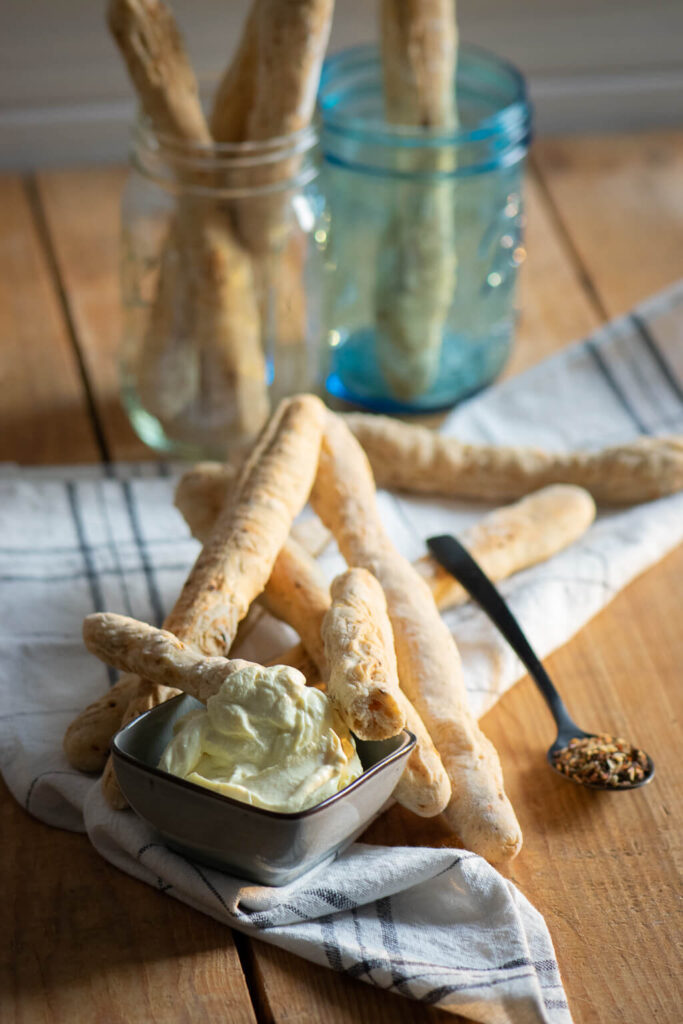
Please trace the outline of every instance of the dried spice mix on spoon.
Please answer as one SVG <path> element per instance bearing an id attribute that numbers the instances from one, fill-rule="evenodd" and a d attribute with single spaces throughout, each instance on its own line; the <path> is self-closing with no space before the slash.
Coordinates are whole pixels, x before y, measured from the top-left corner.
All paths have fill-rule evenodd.
<path id="1" fill-rule="evenodd" d="M 566 747 L 553 754 L 553 764 L 556 769 L 574 780 L 582 783 L 613 788 L 630 787 L 644 779 L 648 772 L 648 760 L 645 752 L 634 747 L 625 739 L 606 734 L 572 739 Z"/>

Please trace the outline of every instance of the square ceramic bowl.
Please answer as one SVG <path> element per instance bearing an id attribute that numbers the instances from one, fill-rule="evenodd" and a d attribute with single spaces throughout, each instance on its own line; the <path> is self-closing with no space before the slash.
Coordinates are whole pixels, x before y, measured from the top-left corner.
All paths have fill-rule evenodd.
<path id="1" fill-rule="evenodd" d="M 169 847 L 201 863 L 262 884 L 278 886 L 292 881 L 355 839 L 381 810 L 398 782 L 406 760 L 415 743 L 415 737 L 406 730 L 389 740 L 373 742 L 355 741 L 364 772 L 356 781 L 312 808 L 294 813 L 275 812 L 243 803 L 187 781 L 159 769 L 157 764 L 172 735 L 175 721 L 201 704 L 189 695 L 180 695 L 150 710 L 121 729 L 114 739 L 112 749 L 117 779 L 128 802 L 138 815 L 157 831 Z"/>

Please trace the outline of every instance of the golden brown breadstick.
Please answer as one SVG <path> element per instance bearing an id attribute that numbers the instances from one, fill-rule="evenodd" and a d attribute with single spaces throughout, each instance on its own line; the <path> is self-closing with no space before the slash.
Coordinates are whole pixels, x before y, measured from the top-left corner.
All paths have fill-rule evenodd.
<path id="1" fill-rule="evenodd" d="M 129 617 L 111 613 L 95 613 L 86 617 L 83 624 L 83 637 L 86 648 L 103 662 L 123 671 L 136 674 L 145 681 L 145 686 L 158 685 L 187 693 L 204 702 L 218 691 L 226 678 L 250 663 L 239 659 L 231 660 L 221 657 L 205 658 L 195 647 L 180 640 L 167 630 L 161 630 Z"/>
<path id="2" fill-rule="evenodd" d="M 323 642 L 320 633 L 320 624 L 329 604 L 329 588 L 321 570 L 312 559 L 304 557 L 301 549 L 307 547 L 294 540 L 295 527 L 278 555 L 260 601 L 273 616 L 289 623 L 295 621 L 305 647 L 319 665 L 324 662 Z M 204 543 L 215 523 L 219 509 L 234 481 L 234 470 L 219 463 L 202 463 L 185 473 L 176 487 L 175 503 L 185 518 L 194 536 Z M 316 526 L 312 532 L 312 541 L 315 547 L 322 541 L 321 526 L 316 518 Z M 303 525 L 295 532 L 306 543 L 306 529 Z"/>
<path id="3" fill-rule="evenodd" d="M 309 123 L 314 109 L 318 81 L 331 25 L 334 0 L 253 0 L 236 53 L 217 88 L 211 118 L 211 132 L 216 141 L 262 140 L 281 137 L 297 131 Z"/>
<path id="4" fill-rule="evenodd" d="M 68 727 L 63 739 L 63 749 L 71 766 L 83 772 L 100 772 L 104 767 L 108 756 L 111 739 L 121 725 L 123 717 L 130 702 L 137 693 L 139 680 L 137 676 L 125 674 L 100 698 L 86 707 Z"/>
<path id="5" fill-rule="evenodd" d="M 503 787 L 502 769 L 494 747 L 481 731 L 468 708 L 459 654 L 448 628 L 442 620 L 426 583 L 392 545 L 382 526 L 377 509 L 373 477 L 367 459 L 341 418 L 327 413 L 317 477 L 311 495 L 312 506 L 326 525 L 331 529 L 348 564 L 366 567 L 377 577 L 384 590 L 394 633 L 400 684 L 422 718 L 440 754 L 452 784 L 453 795 L 444 815 L 466 846 L 490 860 L 499 861 L 514 857 L 522 846 L 521 830 Z"/>
<path id="6" fill-rule="evenodd" d="M 555 483 L 575 484 L 590 492 L 598 504 L 622 505 L 645 502 L 683 489 L 683 436 L 677 435 L 658 438 L 640 438 L 633 442 L 593 452 L 554 453 L 537 448 L 466 444 L 418 425 L 404 423 L 381 416 L 353 413 L 345 416 L 346 423 L 366 452 L 379 486 L 412 492 L 493 500 L 518 498 L 541 487 Z"/>
<path id="7" fill-rule="evenodd" d="M 107 13 L 109 27 L 118 45 L 138 94 L 142 101 L 144 111 L 158 134 L 207 144 L 211 142 L 210 132 L 201 108 L 196 80 L 175 22 L 168 8 L 158 0 L 110 0 Z"/>
<path id="8" fill-rule="evenodd" d="M 336 577 L 331 586 L 331 604 L 323 619 L 322 632 L 327 663 L 327 692 L 354 733 L 362 739 L 371 740 L 385 739 L 398 734 L 405 725 L 405 715 L 399 701 L 399 685 L 393 636 L 386 608 L 386 603 L 381 586 L 366 569 L 353 568 Z"/>
<path id="9" fill-rule="evenodd" d="M 320 72 L 331 25 L 334 0 L 254 0 L 236 56 L 218 87 L 211 120 L 213 135 L 217 142 L 258 141 L 283 138 L 299 131 L 310 123 L 314 108 Z M 282 218 L 283 196 L 259 196 L 257 201 L 242 203 L 236 211 L 240 234 L 252 251 L 265 252 L 281 244 L 289 227 Z M 300 159 L 295 156 L 287 159 L 272 160 L 248 171 L 250 185 L 266 186 L 274 182 L 286 182 L 294 175 Z M 242 107 L 238 116 L 235 95 L 240 95 Z"/>
<path id="10" fill-rule="evenodd" d="M 230 63 L 218 84 L 214 98 L 210 121 L 211 133 L 215 141 L 220 143 L 244 141 L 248 139 L 247 121 L 254 103 L 258 70 L 258 33 L 260 14 L 258 2 L 254 2 L 250 9 L 239 41 Z"/>
<path id="11" fill-rule="evenodd" d="M 429 127 L 452 125 L 455 120 L 454 97 L 454 75 L 457 45 L 457 31 L 454 0 L 381 0 L 382 67 L 385 104 L 389 121 L 398 124 Z"/>
<path id="12" fill-rule="evenodd" d="M 233 495 L 225 505 L 195 564 L 176 604 L 165 623 L 165 628 L 182 637 L 190 638 L 203 653 L 219 655 L 230 648 L 239 621 L 244 617 L 252 601 L 263 589 L 271 573 L 277 556 L 286 541 L 293 520 L 305 504 L 316 469 L 324 411 L 321 401 L 310 395 L 300 395 L 282 402 L 270 420 L 242 470 Z"/>
<path id="13" fill-rule="evenodd" d="M 238 475 L 238 470 L 227 464 L 207 461 L 197 464 L 182 474 L 175 488 L 174 503 L 181 513 L 194 537 L 203 543 L 213 527 L 226 498 Z M 289 535 L 310 554 L 318 555 L 330 540 L 330 534 L 317 517 L 311 515 L 293 524 Z"/>
<path id="14" fill-rule="evenodd" d="M 544 488 L 514 503 L 489 513 L 459 536 L 463 544 L 492 580 L 501 581 L 525 568 L 546 560 L 575 541 L 588 529 L 595 517 L 595 503 L 588 492 L 576 486 L 559 484 Z M 442 610 L 467 601 L 469 596 L 463 587 L 428 554 L 414 563 L 416 569 L 428 584 L 438 608 Z"/>

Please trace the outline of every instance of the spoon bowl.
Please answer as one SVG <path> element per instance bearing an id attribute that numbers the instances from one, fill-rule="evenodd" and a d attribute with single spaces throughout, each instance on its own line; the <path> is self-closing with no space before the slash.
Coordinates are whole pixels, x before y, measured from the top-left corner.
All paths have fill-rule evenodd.
<path id="1" fill-rule="evenodd" d="M 547 752 L 547 760 L 551 768 L 563 779 L 591 789 L 615 792 L 633 790 L 649 783 L 655 775 L 655 767 L 651 757 L 643 751 L 646 763 L 643 769 L 643 776 L 617 785 L 604 781 L 597 780 L 593 781 L 578 778 L 574 775 L 566 774 L 559 766 L 556 759 L 559 754 L 568 748 L 572 739 L 600 739 L 602 734 L 587 733 L 574 725 L 571 735 L 557 733 L 558 737 Z"/>
<path id="2" fill-rule="evenodd" d="M 649 783 L 655 775 L 655 766 L 649 755 L 626 744 L 626 750 L 618 749 L 625 741 L 601 734 L 584 732 L 571 718 L 556 688 L 498 590 L 465 548 L 450 534 L 427 539 L 427 546 L 438 563 L 459 582 L 497 627 L 523 663 L 545 699 L 558 728 L 557 738 L 548 751 L 547 759 L 551 767 L 564 779 L 589 788 L 612 792 L 629 791 Z M 602 748 L 606 767 L 602 768 L 599 761 L 593 770 L 586 765 L 587 770 L 593 773 L 583 779 L 578 771 L 566 772 L 560 767 L 559 754 L 572 748 L 578 752 L 582 747 L 570 748 L 571 742 L 591 739 L 603 740 Z M 619 777 L 610 764 L 610 753 L 627 753 L 631 758 L 634 774 L 630 779 L 611 781 Z M 599 777 L 601 771 L 608 772 L 605 780 Z M 604 749 L 615 745 L 615 752 Z"/>

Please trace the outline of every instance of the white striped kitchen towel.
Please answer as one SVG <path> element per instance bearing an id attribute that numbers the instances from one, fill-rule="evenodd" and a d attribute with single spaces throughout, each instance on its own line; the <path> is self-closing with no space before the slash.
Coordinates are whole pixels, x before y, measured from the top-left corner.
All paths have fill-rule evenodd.
<path id="1" fill-rule="evenodd" d="M 8 466 L 0 475 L 0 768 L 13 794 L 29 813 L 52 825 L 86 832 L 101 854 L 127 872 L 237 928 L 370 983 L 489 1024 L 566 1023 L 570 1018 L 551 941 L 542 917 L 510 882 L 473 854 L 461 850 L 382 848 L 356 843 L 333 862 L 281 890 L 259 887 L 194 864 L 167 850 L 133 812 L 111 812 L 103 802 L 97 779 L 71 770 L 61 751 L 61 736 L 72 717 L 113 682 L 115 675 L 84 652 L 80 638 L 81 619 L 92 610 L 110 609 L 158 624 L 178 593 L 197 549 L 171 502 L 173 478 L 167 466 L 143 465 L 22 470 Z M 443 429 L 466 440 L 544 445 L 552 448 L 599 447 L 646 434 L 683 433 L 683 283 L 554 358 L 460 406 Z M 503 592 L 541 656 L 565 642 L 627 583 L 683 540 L 683 494 L 633 508 L 603 513 L 583 539 L 547 563 L 519 574 L 502 585 Z M 524 670 L 477 607 L 466 605 L 445 616 L 462 652 L 467 686 L 475 713 L 483 714 Z M 404 497 L 381 494 L 382 515 L 398 547 L 411 559 L 424 551 L 424 538 L 436 532 L 457 532 L 487 511 L 484 506 Z M 248 638 L 242 656 L 262 660 L 285 648 L 293 638 L 288 628 L 264 617 Z M 320 558 L 330 576 L 340 567 L 339 553 L 331 546 Z"/>

